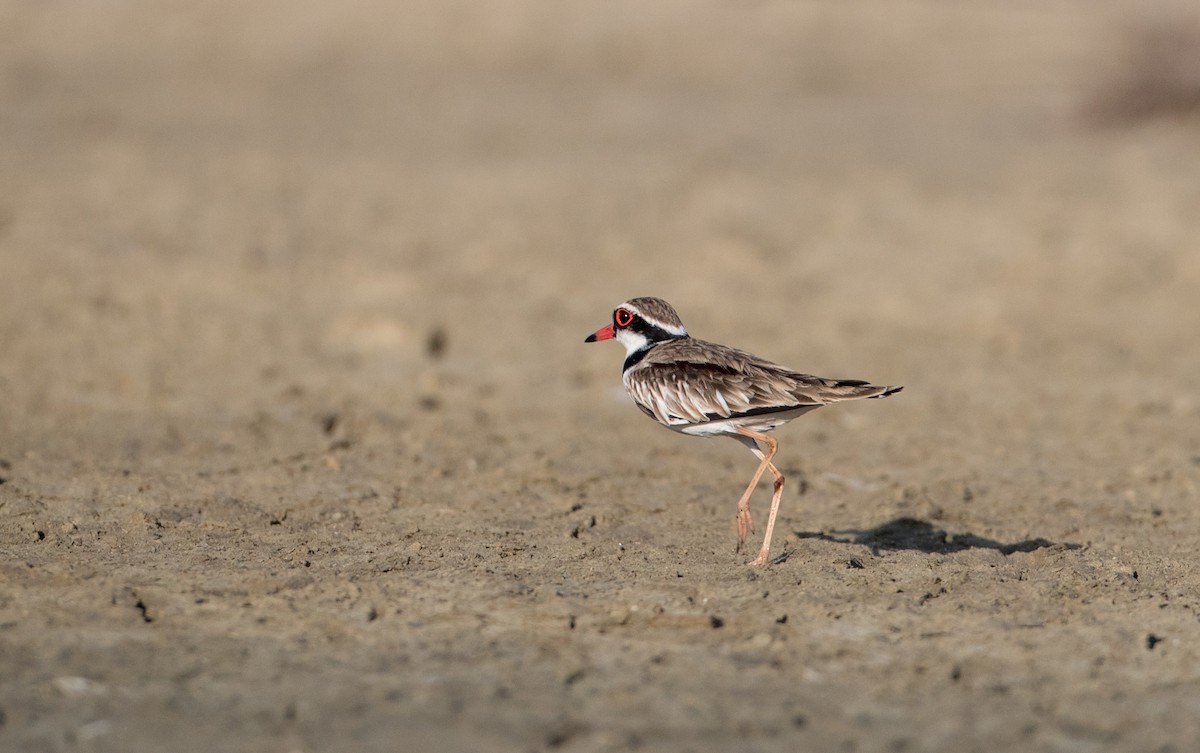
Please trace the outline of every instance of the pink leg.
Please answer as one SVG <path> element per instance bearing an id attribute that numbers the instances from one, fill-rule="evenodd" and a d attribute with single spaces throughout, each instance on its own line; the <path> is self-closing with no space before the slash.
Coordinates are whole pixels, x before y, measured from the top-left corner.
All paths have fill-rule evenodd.
<path id="1" fill-rule="evenodd" d="M 751 564 L 758 565 L 767 564 L 771 540 L 780 502 L 782 489 L 784 484 L 784 477 L 773 464 L 768 463 L 768 468 L 772 471 L 774 478 L 774 492 L 762 547 L 757 557 Z"/>
<path id="2" fill-rule="evenodd" d="M 764 459 L 760 464 L 752 479 L 737 504 L 737 525 L 738 537 L 737 552 L 741 551 L 747 533 L 752 533 L 754 529 L 749 503 L 752 494 L 769 462 Z M 739 434 L 743 430 L 739 429 Z"/>
<path id="3" fill-rule="evenodd" d="M 750 564 L 755 565 L 767 564 L 770 546 L 784 482 L 784 476 L 771 462 L 777 450 L 778 442 L 775 438 L 767 434 L 753 431 L 743 428 L 737 428 L 737 433 L 765 445 L 767 449 L 756 453 L 760 455 L 761 462 L 748 489 L 739 502 L 738 510 L 739 534 L 739 551 L 744 538 L 742 523 L 743 510 L 747 521 L 749 520 L 749 497 L 765 469 L 770 469 L 774 478 L 774 488 L 772 501 L 762 546 L 757 556 Z"/>

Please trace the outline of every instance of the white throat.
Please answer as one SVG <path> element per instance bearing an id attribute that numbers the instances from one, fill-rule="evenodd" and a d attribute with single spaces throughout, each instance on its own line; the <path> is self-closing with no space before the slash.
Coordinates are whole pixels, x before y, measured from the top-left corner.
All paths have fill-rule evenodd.
<path id="1" fill-rule="evenodd" d="M 628 329 L 617 330 L 615 337 L 626 349 L 626 359 L 630 355 L 646 346 L 649 342 L 647 338 L 641 334 L 632 331 Z"/>

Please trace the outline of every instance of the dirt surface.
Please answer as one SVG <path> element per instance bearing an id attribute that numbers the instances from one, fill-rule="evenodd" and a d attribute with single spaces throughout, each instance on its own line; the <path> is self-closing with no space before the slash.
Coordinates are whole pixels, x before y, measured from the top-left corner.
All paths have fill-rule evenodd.
<path id="1" fill-rule="evenodd" d="M 1185 29 L 1189 3 L 693 2 L 179 3 L 9 1 L 0 4 L 0 743 L 2 751 L 710 751 L 1192 751 L 1200 734 L 1200 122 L 1176 105 L 1118 107 L 1141 24 Z M 693 332 L 813 373 L 907 385 L 898 397 L 820 410 L 778 431 L 786 486 L 771 567 L 751 569 L 734 549 L 734 504 L 756 461 L 737 443 L 677 436 L 647 421 L 620 392 L 620 347 L 582 343 L 626 297 L 666 297 Z M 761 526 L 769 493 L 765 483 L 753 502 Z"/>

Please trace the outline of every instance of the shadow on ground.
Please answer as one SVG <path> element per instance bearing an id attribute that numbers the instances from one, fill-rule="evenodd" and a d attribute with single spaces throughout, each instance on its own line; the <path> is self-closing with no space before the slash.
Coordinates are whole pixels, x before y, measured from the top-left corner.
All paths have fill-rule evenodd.
<path id="1" fill-rule="evenodd" d="M 1028 552 L 1043 548 L 1061 546 L 1067 549 L 1079 549 L 1079 544 L 1059 544 L 1040 537 L 1007 544 L 970 533 L 951 534 L 927 521 L 906 517 L 901 517 L 867 530 L 851 530 L 833 531 L 831 535 L 823 532 L 795 531 L 800 539 L 818 539 L 831 542 L 859 544 L 870 548 L 873 554 L 877 555 L 884 550 L 913 550 L 928 553 L 946 554 L 972 549 L 992 549 L 1007 555 L 1017 552 Z"/>

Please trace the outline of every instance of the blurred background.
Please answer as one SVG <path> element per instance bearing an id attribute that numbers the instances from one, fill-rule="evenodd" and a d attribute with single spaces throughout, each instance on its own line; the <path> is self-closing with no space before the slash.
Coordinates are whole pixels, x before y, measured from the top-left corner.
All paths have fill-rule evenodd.
<path id="1" fill-rule="evenodd" d="M 23 750 L 257 750 L 292 735 L 291 751 L 406 740 L 425 749 L 620 750 L 647 741 L 647 749 L 780 749 L 789 735 L 806 735 L 809 750 L 991 750 L 1174 749 L 1197 736 L 1196 533 L 1200 528 L 1200 13 L 1194 0 L 741 2 L 684 0 L 298 1 L 0 0 L 0 546 L 1 733 Z M 816 374 L 907 385 L 896 399 L 818 412 L 781 432 L 780 465 L 790 480 L 775 542 L 797 556 L 782 566 L 750 574 L 732 552 L 733 501 L 754 466 L 734 444 L 684 439 L 652 426 L 620 394 L 620 348 L 583 343 L 621 301 L 641 294 L 670 300 L 692 332 Z M 900 519 L 931 535 L 882 555 L 850 537 Z"/>
<path id="2" fill-rule="evenodd" d="M 618 357 L 577 348 L 621 299 L 650 293 L 672 300 L 695 335 L 731 342 L 810 371 L 922 384 L 913 400 L 969 400 L 958 393 L 987 389 L 992 400 L 1043 403 L 1080 389 L 1099 405 L 1191 399 L 1200 276 L 1200 21 L 1192 3 L 690 2 L 361 2 L 178 3 L 94 2 L 0 3 L 0 333 L 6 442 L 49 450 L 77 443 L 111 459 L 177 450 L 184 435 L 217 443 L 223 425 L 303 390 L 410 409 L 430 400 L 496 399 L 512 407 L 595 398 L 588 379 L 615 376 Z M 430 338 L 447 363 L 439 377 L 428 374 Z M 453 394 L 455 373 L 475 383 Z"/>

